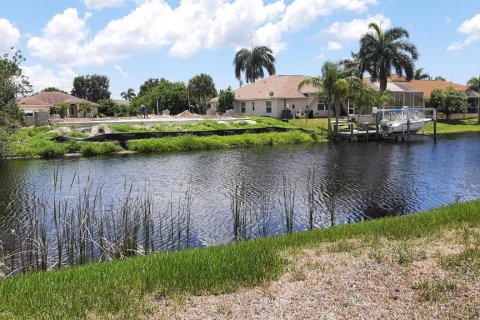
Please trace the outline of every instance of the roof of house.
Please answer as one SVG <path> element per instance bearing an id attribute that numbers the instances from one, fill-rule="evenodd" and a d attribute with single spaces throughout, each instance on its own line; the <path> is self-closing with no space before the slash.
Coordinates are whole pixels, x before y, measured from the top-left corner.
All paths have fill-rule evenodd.
<path id="1" fill-rule="evenodd" d="M 63 102 L 70 104 L 78 104 L 87 103 L 93 106 L 98 106 L 94 103 L 62 92 L 42 92 L 37 94 L 30 97 L 26 97 L 18 98 L 17 101 L 20 105 L 29 106 L 54 106 L 59 104 Z"/>
<path id="2" fill-rule="evenodd" d="M 415 80 L 407 81 L 405 77 L 392 76 L 387 79 L 387 90 L 394 91 L 389 89 L 389 84 L 393 83 L 398 86 L 399 85 L 408 86 L 413 90 L 417 92 L 423 92 L 424 96 L 429 97 L 433 89 L 445 89 L 450 86 L 454 87 L 456 89 L 463 91 L 467 91 L 467 86 L 460 84 L 455 83 L 441 80 Z M 372 83 L 370 78 L 364 78 L 363 81 L 368 84 Z M 379 82 L 373 82 L 373 84 L 377 84 Z"/>
<path id="3" fill-rule="evenodd" d="M 303 99 L 307 98 L 306 94 L 311 93 L 316 93 L 320 90 L 310 86 L 306 86 L 300 90 L 298 88 L 300 82 L 308 78 L 307 76 L 295 75 L 272 75 L 272 76 L 265 78 L 239 88 L 235 90 L 235 100 L 259 100 L 280 98 L 299 99 Z"/>

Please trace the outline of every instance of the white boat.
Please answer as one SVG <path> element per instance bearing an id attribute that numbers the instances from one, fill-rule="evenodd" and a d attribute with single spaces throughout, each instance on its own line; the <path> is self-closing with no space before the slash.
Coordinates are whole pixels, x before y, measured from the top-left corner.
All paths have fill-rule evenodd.
<path id="1" fill-rule="evenodd" d="M 409 132 L 411 133 L 415 133 L 424 127 L 426 123 L 432 120 L 421 115 L 420 114 L 418 109 L 410 109 L 407 107 L 400 109 L 390 109 L 378 110 L 383 112 L 383 116 L 379 123 L 379 131 L 383 136 L 387 136 L 392 134 L 405 133 Z M 385 112 L 390 112 L 391 117 L 392 121 L 385 118 Z"/>

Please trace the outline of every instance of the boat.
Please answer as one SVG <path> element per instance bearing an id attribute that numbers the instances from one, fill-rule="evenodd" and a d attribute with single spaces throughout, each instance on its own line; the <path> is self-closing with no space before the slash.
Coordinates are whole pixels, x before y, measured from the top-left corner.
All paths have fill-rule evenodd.
<path id="1" fill-rule="evenodd" d="M 389 135 L 401 133 L 415 133 L 424 127 L 426 123 L 432 120 L 431 118 L 428 118 L 422 115 L 419 109 L 413 109 L 405 107 L 401 109 L 388 109 L 378 110 L 383 112 L 382 118 L 379 123 L 379 131 L 384 137 Z M 385 117 L 385 112 L 390 112 L 390 120 Z"/>

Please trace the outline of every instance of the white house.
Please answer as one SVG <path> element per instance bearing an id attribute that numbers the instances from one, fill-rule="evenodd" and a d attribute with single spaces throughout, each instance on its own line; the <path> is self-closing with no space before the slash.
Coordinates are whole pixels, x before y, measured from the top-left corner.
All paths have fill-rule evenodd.
<path id="1" fill-rule="evenodd" d="M 277 117 L 281 117 L 284 109 L 289 109 L 293 114 L 300 112 L 310 114 L 313 116 L 327 116 L 327 105 L 317 99 L 318 89 L 308 86 L 299 91 L 298 87 L 300 82 L 309 77 L 298 75 L 274 75 L 246 85 L 234 90 L 235 94 L 234 109 L 235 114 L 242 114 Z M 214 109 L 219 99 L 212 99 L 210 102 Z"/>

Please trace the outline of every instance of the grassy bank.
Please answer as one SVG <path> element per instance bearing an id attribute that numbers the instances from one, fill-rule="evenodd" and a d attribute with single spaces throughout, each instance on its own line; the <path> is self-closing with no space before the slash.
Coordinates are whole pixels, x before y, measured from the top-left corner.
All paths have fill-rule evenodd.
<path id="1" fill-rule="evenodd" d="M 10 319 L 19 318 L 66 318 L 105 317 L 112 315 L 129 318 L 146 316 L 153 311 L 148 308 L 150 299 L 159 299 L 179 295 L 230 292 L 240 287 L 257 285 L 277 278 L 285 271 L 289 264 L 284 257 L 284 252 L 325 242 L 352 239 L 359 241 L 374 242 L 381 238 L 399 241 L 404 241 L 430 236 L 446 230 L 462 228 L 478 228 L 480 224 L 480 200 L 452 205 L 413 215 L 375 220 L 361 223 L 270 238 L 208 248 L 158 254 L 119 261 L 98 263 L 67 269 L 12 278 L 0 282 L 0 318 Z M 480 242 L 477 247 L 471 248 L 455 256 L 450 256 L 444 262 L 447 269 L 471 268 L 471 262 L 480 265 Z"/>
<path id="2" fill-rule="evenodd" d="M 213 149 L 260 146 L 265 145 L 294 144 L 310 142 L 314 141 L 311 135 L 300 131 L 288 131 L 290 132 L 275 133 L 249 134 L 226 136 L 211 136 L 201 137 L 189 135 L 186 136 L 154 139 L 134 140 L 128 141 L 127 145 L 129 150 L 140 152 L 156 152 L 179 151 L 204 150 Z"/>
<path id="3" fill-rule="evenodd" d="M 78 141 L 58 142 L 51 139 L 60 136 L 65 136 L 73 138 L 83 138 L 89 135 L 76 129 L 46 127 L 30 127 L 18 130 L 12 135 L 9 150 L 9 157 L 34 157 L 53 158 L 60 157 L 68 153 L 79 153 L 85 156 L 91 156 L 116 153 L 123 150 L 118 143 L 110 142 L 82 142 Z M 300 132 L 292 131 L 284 133 L 271 133 L 249 134 L 229 136 L 215 136 L 199 137 L 193 136 L 132 141 L 128 143 L 129 149 L 133 151 L 144 152 L 181 151 L 255 146 L 310 142 L 324 139 L 321 134 L 310 135 Z M 135 125 L 117 125 L 105 126 L 101 128 L 101 132 L 123 132 L 127 133 L 160 131 L 167 132 L 196 131 L 248 128 L 264 128 L 273 126 L 292 129 L 300 127 L 293 124 L 283 122 L 277 119 L 265 117 L 252 117 L 253 123 L 244 121 L 230 122 L 226 123 L 209 120 L 192 123 L 168 123 L 149 126 L 143 124 Z"/>
<path id="4" fill-rule="evenodd" d="M 449 134 L 471 132 L 480 132 L 480 125 L 477 121 L 477 119 L 469 119 L 465 120 L 453 120 L 449 121 L 443 120 L 437 122 L 437 134 Z M 430 121 L 420 133 L 427 134 L 433 134 L 433 123 Z"/>

